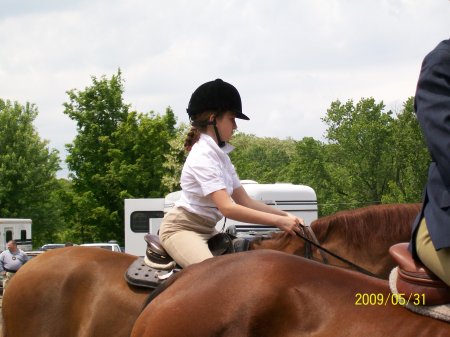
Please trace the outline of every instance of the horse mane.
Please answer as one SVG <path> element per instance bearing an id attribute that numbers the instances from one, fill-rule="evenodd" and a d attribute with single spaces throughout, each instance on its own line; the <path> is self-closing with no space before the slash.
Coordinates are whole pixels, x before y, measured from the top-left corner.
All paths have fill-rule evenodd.
<path id="1" fill-rule="evenodd" d="M 401 240 L 408 241 L 411 234 L 411 227 L 414 219 L 420 211 L 421 204 L 406 203 L 402 204 L 385 204 L 373 205 L 357 209 L 340 211 L 334 214 L 320 218 L 312 222 L 311 225 L 320 242 L 325 241 L 327 236 L 331 233 L 338 231 L 345 237 L 345 241 L 348 245 L 359 246 L 363 244 L 372 243 L 391 242 Z"/>

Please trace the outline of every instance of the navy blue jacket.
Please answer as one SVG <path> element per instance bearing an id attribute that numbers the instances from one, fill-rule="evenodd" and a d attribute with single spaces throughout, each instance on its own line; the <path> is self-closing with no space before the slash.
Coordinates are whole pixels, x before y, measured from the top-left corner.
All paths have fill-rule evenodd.
<path id="1" fill-rule="evenodd" d="M 415 246 L 415 235 L 423 215 L 426 219 L 427 227 L 434 246 L 437 250 L 450 247 L 450 40 L 444 40 L 423 59 L 415 97 L 415 111 L 426 141 L 432 160 L 428 173 L 428 178 L 424 193 L 424 200 L 421 212 L 413 224 L 413 232 L 411 243 L 412 252 L 417 258 Z"/>

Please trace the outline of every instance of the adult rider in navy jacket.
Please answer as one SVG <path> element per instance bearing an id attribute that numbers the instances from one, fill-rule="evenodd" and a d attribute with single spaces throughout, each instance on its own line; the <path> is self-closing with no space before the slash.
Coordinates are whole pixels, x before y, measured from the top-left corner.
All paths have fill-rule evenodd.
<path id="1" fill-rule="evenodd" d="M 422 64 L 415 97 L 415 110 L 429 150 L 432 160 L 429 168 L 428 179 L 425 189 L 422 210 L 413 225 L 412 238 L 410 246 L 414 256 L 419 258 L 426 266 L 447 284 L 450 285 L 450 39 L 440 42 L 437 47 L 426 56 Z"/>

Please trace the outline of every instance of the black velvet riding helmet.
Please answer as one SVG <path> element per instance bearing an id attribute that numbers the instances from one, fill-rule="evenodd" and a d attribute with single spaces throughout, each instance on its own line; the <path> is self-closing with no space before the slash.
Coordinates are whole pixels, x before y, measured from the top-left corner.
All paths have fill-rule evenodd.
<path id="1" fill-rule="evenodd" d="M 240 95 L 236 88 L 232 85 L 220 79 L 216 79 L 216 80 L 204 83 L 195 90 L 190 99 L 187 112 L 190 117 L 208 110 L 219 111 L 231 111 L 235 113 L 237 118 L 245 120 L 250 120 L 247 116 L 242 113 L 242 105 Z"/>

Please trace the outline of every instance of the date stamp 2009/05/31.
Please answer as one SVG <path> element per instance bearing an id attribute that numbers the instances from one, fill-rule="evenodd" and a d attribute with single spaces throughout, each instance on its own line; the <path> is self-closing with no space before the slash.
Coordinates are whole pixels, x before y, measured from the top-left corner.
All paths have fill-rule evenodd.
<path id="1" fill-rule="evenodd" d="M 405 305 L 410 304 L 418 306 L 419 305 L 426 305 L 425 294 L 414 293 L 407 295 L 403 293 L 394 294 L 392 293 L 385 294 L 381 293 L 355 293 L 355 305 L 362 306 L 371 306 L 378 305 L 385 306 L 389 304 L 394 305 Z"/>

